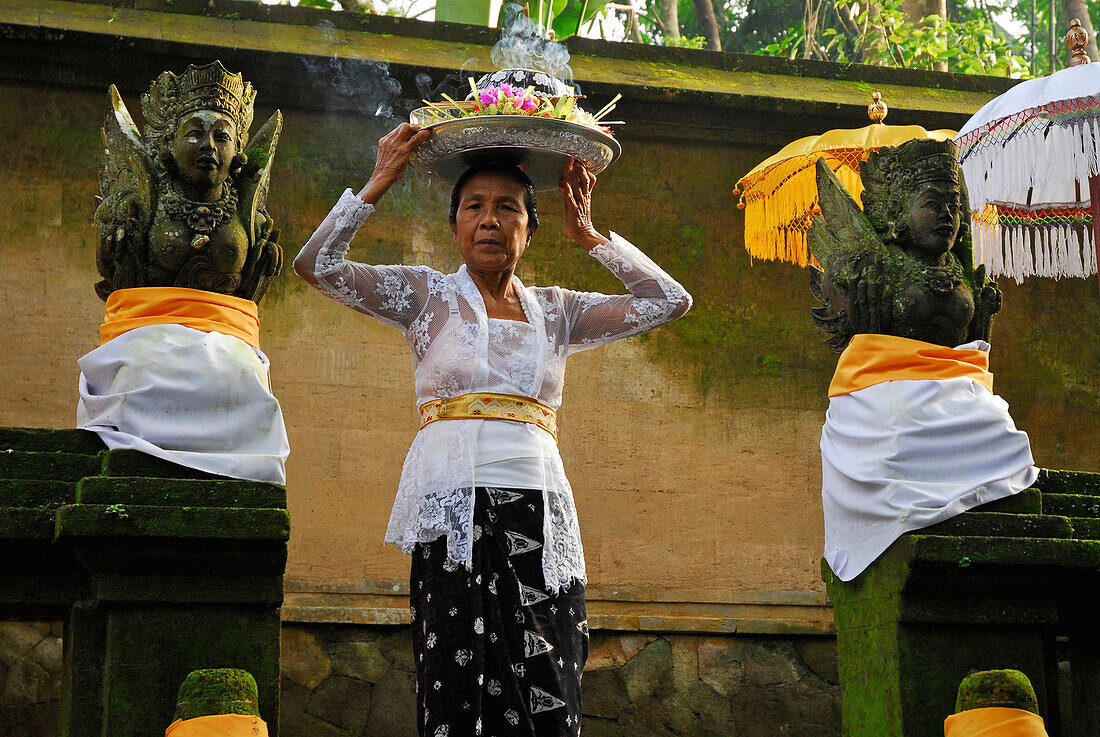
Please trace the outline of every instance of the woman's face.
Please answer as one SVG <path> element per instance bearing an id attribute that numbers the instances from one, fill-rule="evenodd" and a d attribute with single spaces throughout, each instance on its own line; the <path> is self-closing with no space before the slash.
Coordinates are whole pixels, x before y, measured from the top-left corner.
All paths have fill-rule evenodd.
<path id="1" fill-rule="evenodd" d="M 948 252 L 955 242 L 960 226 L 960 194 L 957 185 L 947 180 L 928 182 L 920 185 L 910 197 L 909 204 L 909 234 L 915 250 L 919 253 L 931 256 L 941 255 Z"/>
<path id="2" fill-rule="evenodd" d="M 217 111 L 201 110 L 186 115 L 179 119 L 174 141 L 173 151 L 180 175 L 185 181 L 196 187 L 207 188 L 220 184 L 226 180 L 236 152 L 236 136 L 235 123 L 231 117 Z"/>
<path id="3" fill-rule="evenodd" d="M 466 182 L 460 194 L 455 223 L 452 227 L 452 233 L 468 269 L 481 272 L 501 272 L 514 267 L 527 246 L 534 232 L 534 227 L 530 224 L 525 204 L 525 190 L 522 184 L 507 175 L 496 172 L 485 172 L 474 175 Z"/>

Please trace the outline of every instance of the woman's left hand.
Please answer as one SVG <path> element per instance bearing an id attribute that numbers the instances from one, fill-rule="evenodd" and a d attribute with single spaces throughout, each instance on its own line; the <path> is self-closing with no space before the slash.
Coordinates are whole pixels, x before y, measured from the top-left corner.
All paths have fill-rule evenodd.
<path id="1" fill-rule="evenodd" d="M 565 228 L 566 234 L 585 249 L 589 250 L 598 245 L 609 242 L 593 226 L 591 216 L 591 197 L 597 177 L 582 164 L 574 159 L 566 166 L 559 181 L 558 186 L 563 198 L 565 213 Z"/>

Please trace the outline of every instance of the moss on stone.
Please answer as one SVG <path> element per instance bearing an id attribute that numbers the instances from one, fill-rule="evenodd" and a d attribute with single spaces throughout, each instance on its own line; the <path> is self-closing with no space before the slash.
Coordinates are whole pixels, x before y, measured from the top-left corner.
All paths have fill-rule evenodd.
<path id="1" fill-rule="evenodd" d="M 1045 495 L 1041 494 L 1037 489 L 1031 488 L 1001 499 L 981 505 L 970 511 L 974 513 L 983 513 L 988 512 L 1018 514 L 1042 514 L 1044 510 Z M 1058 511 L 1053 514 L 1060 514 Z"/>
<path id="2" fill-rule="evenodd" d="M 9 479 L 77 481 L 83 477 L 96 474 L 99 469 L 99 460 L 96 456 L 59 452 L 12 451 L 0 453 L 0 478 Z"/>
<path id="3" fill-rule="evenodd" d="M 1041 469 L 1034 486 L 1045 493 L 1073 494 L 1095 496 L 1100 497 L 1100 473 Z"/>
<path id="4" fill-rule="evenodd" d="M 54 429 L 32 428 L 0 427 L 0 451 L 12 450 L 19 451 L 50 452 L 61 452 L 94 455 L 104 451 L 105 447 L 97 434 L 89 431 L 76 429 Z"/>
<path id="5" fill-rule="evenodd" d="M 5 508 L 0 516 L 0 540 L 50 540 L 54 537 L 55 515 L 55 509 L 21 508 Z"/>
<path id="6" fill-rule="evenodd" d="M 279 484 L 238 480 L 212 479 L 208 480 L 97 476 L 83 479 L 77 487 L 77 500 L 83 504 L 125 504 L 132 505 L 286 509 L 286 490 Z M 3 487 L 0 483 L 0 503 L 3 499 Z"/>
<path id="7" fill-rule="evenodd" d="M 1027 676 L 1018 670 L 1008 669 L 983 671 L 972 674 L 963 679 L 959 686 L 955 709 L 956 713 L 980 708 L 997 707 L 1016 708 L 1039 714 L 1037 698 L 1033 687 Z"/>
<path id="8" fill-rule="evenodd" d="M 196 470 L 134 450 L 110 450 L 103 455 L 101 470 L 102 475 L 113 476 L 181 479 L 225 479 L 225 477 Z"/>
<path id="9" fill-rule="evenodd" d="M 73 503 L 76 495 L 76 485 L 70 482 L 30 479 L 0 479 L 0 507 L 25 507 L 41 509 L 53 509 L 64 504 Z"/>
<path id="10" fill-rule="evenodd" d="M 129 537 L 285 541 L 289 536 L 289 515 L 285 510 L 269 509 L 244 509 L 201 507 L 175 507 L 132 505 L 99 505 L 75 504 L 58 509 L 56 533 L 58 537 Z"/>
<path id="11" fill-rule="evenodd" d="M 181 686 L 176 704 L 174 719 L 191 719 L 204 716 L 222 714 L 259 715 L 257 683 L 250 673 L 242 669 L 224 668 L 191 671 Z"/>
<path id="12" fill-rule="evenodd" d="M 1100 517 L 1100 497 L 1074 494 L 1050 493 L 1042 493 L 1042 500 L 1044 508 L 1048 513 L 1070 517 Z"/>
<path id="13" fill-rule="evenodd" d="M 1036 514 L 1011 514 L 991 512 L 979 513 L 967 512 L 925 529 L 925 534 L 971 536 L 1021 538 L 1070 538 L 1074 537 L 1072 524 L 1066 517 Z"/>

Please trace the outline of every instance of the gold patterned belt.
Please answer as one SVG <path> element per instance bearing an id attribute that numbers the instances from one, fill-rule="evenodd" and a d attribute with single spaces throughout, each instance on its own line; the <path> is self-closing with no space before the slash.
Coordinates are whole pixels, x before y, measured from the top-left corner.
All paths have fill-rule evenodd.
<path id="1" fill-rule="evenodd" d="M 437 420 L 454 419 L 496 419 L 533 424 L 547 431 L 557 440 L 556 411 L 550 407 L 532 398 L 519 395 L 475 392 L 444 399 L 429 401 L 418 407 L 422 419 L 421 428 Z"/>

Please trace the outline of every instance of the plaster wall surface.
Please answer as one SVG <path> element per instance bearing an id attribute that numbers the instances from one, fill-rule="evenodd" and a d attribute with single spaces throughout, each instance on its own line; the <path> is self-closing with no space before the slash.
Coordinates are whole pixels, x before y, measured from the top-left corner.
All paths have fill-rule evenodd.
<path id="1" fill-rule="evenodd" d="M 685 285 L 696 299 L 689 316 L 651 335 L 624 341 L 571 358 L 561 415 L 561 449 L 576 496 L 594 600 L 594 622 L 621 629 L 648 628 L 629 605 L 649 606 L 651 630 L 689 616 L 692 630 L 772 628 L 828 632 L 829 622 L 817 566 L 822 546 L 818 441 L 834 359 L 811 324 L 807 275 L 792 265 L 750 262 L 742 246 L 743 220 L 730 191 L 739 177 L 785 142 L 818 128 L 863 126 L 858 98 L 872 83 L 814 81 L 809 93 L 793 76 L 773 75 L 772 104 L 697 90 L 719 73 L 699 61 L 697 73 L 669 60 L 664 78 L 629 60 L 586 54 L 577 64 L 623 80 L 624 154 L 600 179 L 595 199 L 595 224 L 630 238 Z M 27 32 L 20 47 L 59 55 L 69 66 L 35 77 L 8 51 L 0 70 L 0 275 L 0 374 L 6 378 L 0 425 L 66 427 L 74 424 L 78 357 L 96 346 L 103 305 L 94 294 L 96 235 L 92 222 L 107 74 L 124 77 L 123 97 L 138 118 L 138 94 L 160 70 L 220 58 L 258 84 L 257 126 L 278 106 L 286 117 L 268 201 L 289 261 L 345 187 L 359 188 L 370 174 L 376 140 L 393 125 L 366 105 L 381 68 L 302 51 L 297 56 L 245 54 L 238 47 L 159 43 L 160 57 L 132 51 L 137 41 L 103 45 L 110 33 L 83 25 L 71 47 Z M 261 304 L 262 340 L 290 435 L 288 500 L 293 520 L 288 577 L 288 616 L 306 621 L 377 621 L 383 609 L 398 619 L 408 562 L 382 539 L 405 451 L 417 428 L 409 352 L 401 335 L 312 292 L 288 267 Z M 1046 467 L 1100 470 L 1096 416 L 1100 405 L 1100 304 L 1094 279 L 1003 284 L 1006 306 L 995 326 L 992 368 L 1018 425 L 1030 434 L 1037 463 Z M 350 258 L 376 263 L 421 263 L 452 272 L 460 263 L 446 224 L 447 191 L 410 172 L 352 244 Z M 622 286 L 562 234 L 559 199 L 546 192 L 539 203 L 544 223 L 518 272 L 524 283 L 618 292 Z M 957 125 L 995 91 L 973 91 L 976 82 L 936 74 L 946 88 L 910 87 L 928 106 L 926 128 Z M 389 70 L 404 86 L 398 97 L 416 102 L 416 59 L 405 56 Z M 9 35 L 33 25 L 0 8 L 0 23 Z M 220 20 L 237 28 L 239 45 L 262 44 L 246 22 Z M 438 49 L 474 56 L 488 49 L 435 40 Z M 371 44 L 352 40 L 342 55 L 371 59 Z M 591 99 L 601 105 L 611 90 L 595 81 Z M 902 123 L 921 117 L 900 98 Z M 685 125 L 647 120 L 649 110 Z M 51 3 L 55 6 L 89 12 L 81 3 Z M 886 80 L 904 91 L 905 75 Z M 419 59 L 433 60 L 430 43 Z M 283 30 L 266 22 L 264 34 Z"/>

